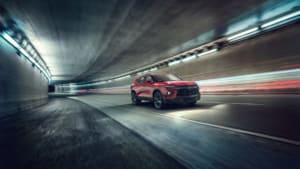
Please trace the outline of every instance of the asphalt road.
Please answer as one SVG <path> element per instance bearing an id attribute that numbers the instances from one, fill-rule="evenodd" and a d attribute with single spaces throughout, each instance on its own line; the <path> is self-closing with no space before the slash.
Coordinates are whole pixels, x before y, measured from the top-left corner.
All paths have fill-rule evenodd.
<path id="1" fill-rule="evenodd" d="M 182 118 L 188 120 L 210 124 L 259 133 L 291 140 L 300 141 L 300 134 L 296 131 L 300 131 L 300 95 L 222 95 L 203 95 L 200 101 L 193 107 L 189 107 L 178 105 L 170 105 L 164 110 L 157 110 L 153 109 L 152 103 L 146 102 L 139 106 L 138 107 L 138 111 L 150 113 L 156 113 L 170 117 Z M 96 95 L 92 96 L 87 96 L 79 97 L 80 99 L 85 101 L 93 106 L 101 109 L 104 107 L 124 106 L 136 110 L 136 106 L 131 105 L 130 96 L 128 95 Z"/>
<path id="2" fill-rule="evenodd" d="M 146 140 L 110 118 L 102 112 L 91 107 L 83 103 L 73 100 L 72 99 L 51 99 L 48 104 L 30 111 L 15 113 L 0 119 L 0 168 L 3 169 L 105 169 L 103 168 L 112 169 L 140 169 L 185 168 L 184 166 L 161 150 L 154 146 Z"/>
<path id="3" fill-rule="evenodd" d="M 298 96 L 279 95 L 275 96 L 205 96 L 195 107 L 171 106 L 164 110 L 155 110 L 149 102 L 138 106 L 131 105 L 129 95 L 88 95 L 86 96 L 74 96 L 70 99 L 64 98 L 52 98 L 47 105 L 28 111 L 5 116 L 0 119 L 0 168 L 35 169 L 53 169 L 64 168 L 68 169 L 85 168 L 91 169 L 96 168 L 165 168 L 220 169 L 250 169 L 254 168 L 261 169 L 296 169 L 300 168 L 300 146 L 282 141 L 264 137 L 264 135 L 297 141 L 299 128 L 299 116 L 296 111 L 300 109 Z M 238 130 L 265 134 L 262 136 L 255 136 L 243 133 Z M 294 129 L 290 133 L 284 134 L 287 129 Z M 230 129 L 240 129 L 235 131 Z"/>
<path id="4" fill-rule="evenodd" d="M 71 97 L 88 104 L 106 113 L 106 114 L 151 142 L 156 146 L 163 150 L 189 168 L 268 168 L 272 169 L 277 168 L 300 168 L 300 146 L 262 137 L 255 136 L 231 130 L 202 124 L 202 122 L 214 125 L 229 127 L 236 129 L 242 129 L 260 134 L 260 131 L 267 136 L 277 136 L 279 139 L 286 129 L 292 128 L 292 134 L 286 134 L 284 138 L 291 140 L 294 138 L 299 138 L 299 124 L 296 123 L 300 120 L 298 113 L 299 105 L 298 96 L 279 95 L 267 96 L 204 96 L 200 102 L 193 108 L 178 106 L 172 106 L 164 110 L 155 110 L 149 102 L 139 106 L 130 105 L 130 100 L 128 95 L 89 95 L 91 96 Z"/>

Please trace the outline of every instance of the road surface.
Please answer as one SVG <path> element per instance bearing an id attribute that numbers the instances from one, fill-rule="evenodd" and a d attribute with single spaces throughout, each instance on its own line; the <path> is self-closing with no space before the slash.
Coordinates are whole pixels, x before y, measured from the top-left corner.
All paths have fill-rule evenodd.
<path id="1" fill-rule="evenodd" d="M 0 119 L 0 168 L 41 168 L 45 169 L 68 168 L 149 168 L 189 168 L 196 169 L 223 168 L 227 169 L 256 168 L 269 169 L 284 168 L 295 169 L 300 168 L 300 163 L 299 128 L 299 101 L 298 96 L 284 95 L 249 96 L 213 95 L 203 96 L 202 100 L 194 107 L 170 106 L 164 110 L 155 110 L 149 102 L 138 106 L 131 105 L 129 95 L 87 95 L 85 96 L 73 96 L 69 98 L 51 98 L 48 104 L 32 110 L 9 115 Z"/>
<path id="2" fill-rule="evenodd" d="M 39 108 L 29 111 L 17 113 L 0 119 L 0 169 L 97 169 L 101 168 L 110 169 L 121 169 L 119 168 L 133 169 L 174 168 L 185 168 L 183 165 L 135 133 L 113 120 L 103 113 L 83 103 L 69 99 L 51 99 L 48 104 Z"/>

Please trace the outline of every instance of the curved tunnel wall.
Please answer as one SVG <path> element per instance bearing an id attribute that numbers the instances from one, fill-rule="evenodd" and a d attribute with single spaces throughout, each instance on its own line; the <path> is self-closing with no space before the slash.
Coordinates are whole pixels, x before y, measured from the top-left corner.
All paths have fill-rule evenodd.
<path id="1" fill-rule="evenodd" d="M 212 79 L 230 76 L 236 76 L 240 75 L 251 74 L 296 68 L 300 68 L 300 39 L 296 37 L 300 37 L 300 25 L 296 25 L 293 27 L 275 31 L 240 43 L 229 46 L 219 52 L 209 55 L 202 56 L 198 59 L 192 62 L 171 67 L 161 70 L 163 72 L 167 72 L 174 73 L 188 80 L 201 80 Z"/>
<path id="2" fill-rule="evenodd" d="M 300 69 L 300 50 L 299 46 L 300 42 L 299 35 L 300 37 L 300 23 L 267 33 L 257 37 L 228 46 L 215 53 L 203 56 L 190 62 L 163 68 L 158 70 L 157 72 L 164 72 L 176 74 L 186 80 L 200 81 L 200 87 L 207 93 L 221 93 L 225 91 L 231 91 L 230 88 L 238 88 L 244 89 L 248 88 L 245 93 L 257 93 L 259 89 L 263 89 L 265 93 L 300 93 L 300 85 L 299 76 L 295 76 L 288 80 L 280 81 L 280 78 L 284 79 L 286 77 L 279 77 L 282 75 L 276 75 L 277 80 L 275 81 L 269 77 L 264 78 L 259 83 L 258 81 L 245 83 L 241 81 L 233 84 L 221 85 L 217 83 L 212 85 L 201 85 L 201 81 L 205 80 L 239 76 L 243 75 L 256 74 L 266 72 L 271 72 Z M 111 93 L 123 93 L 129 92 L 128 87 L 134 78 L 130 78 L 123 80 L 91 87 L 77 88 L 82 92 Z M 284 86 L 277 86 L 279 85 L 286 85 Z M 288 86 L 288 88 L 283 88 Z"/>
<path id="3" fill-rule="evenodd" d="M 299 46 L 300 42 L 299 38 L 300 34 L 300 25 L 298 24 L 291 27 L 274 31 L 263 35 L 228 47 L 213 54 L 204 56 L 193 62 L 172 67 L 167 68 L 160 71 L 177 74 L 184 79 L 198 81 L 203 92 L 210 94 L 211 93 L 276 93 L 300 94 L 300 50 Z M 215 83 L 211 83 L 207 85 L 201 82 L 211 79 L 218 79 L 226 77 L 242 77 L 240 81 L 234 80 L 232 82 L 220 83 L 220 80 L 215 80 Z M 270 72 L 270 75 L 258 75 L 266 72 Z M 253 77 L 247 76 L 249 75 L 256 75 Z"/>
<path id="4" fill-rule="evenodd" d="M 0 85 L 0 117 L 13 112 L 20 111 L 34 107 L 43 104 L 47 102 L 48 94 L 48 81 L 42 77 L 41 73 L 36 69 L 34 69 L 30 63 L 21 57 L 17 55 L 16 50 L 0 37 Z"/>

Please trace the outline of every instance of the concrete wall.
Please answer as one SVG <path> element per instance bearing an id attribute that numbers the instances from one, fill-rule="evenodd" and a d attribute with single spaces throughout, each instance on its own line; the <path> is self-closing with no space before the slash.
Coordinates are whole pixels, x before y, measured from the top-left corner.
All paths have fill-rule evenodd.
<path id="1" fill-rule="evenodd" d="M 170 67 L 161 70 L 161 72 L 168 72 L 176 74 L 181 77 L 188 80 L 200 80 L 211 79 L 241 75 L 250 74 L 296 68 L 300 68 L 300 37 L 300 26 L 299 24 L 291 27 L 271 32 L 255 38 L 233 45 L 227 47 L 214 54 L 202 56 L 198 59 L 194 60 L 189 63 L 185 63 Z"/>
<path id="2" fill-rule="evenodd" d="M 48 82 L 43 78 L 41 74 L 37 69 L 33 69 L 32 65 L 27 61 L 16 54 L 16 50 L 1 38 L 0 39 L 0 117 L 13 112 L 29 109 L 47 102 L 48 94 Z"/>

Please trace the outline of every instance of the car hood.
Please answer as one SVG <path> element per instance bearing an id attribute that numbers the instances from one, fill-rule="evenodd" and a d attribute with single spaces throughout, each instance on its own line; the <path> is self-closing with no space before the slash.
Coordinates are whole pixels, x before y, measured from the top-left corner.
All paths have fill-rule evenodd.
<path id="1" fill-rule="evenodd" d="M 192 81 L 168 81 L 164 82 L 166 85 L 175 86 L 191 86 L 198 85 L 194 82 Z"/>

